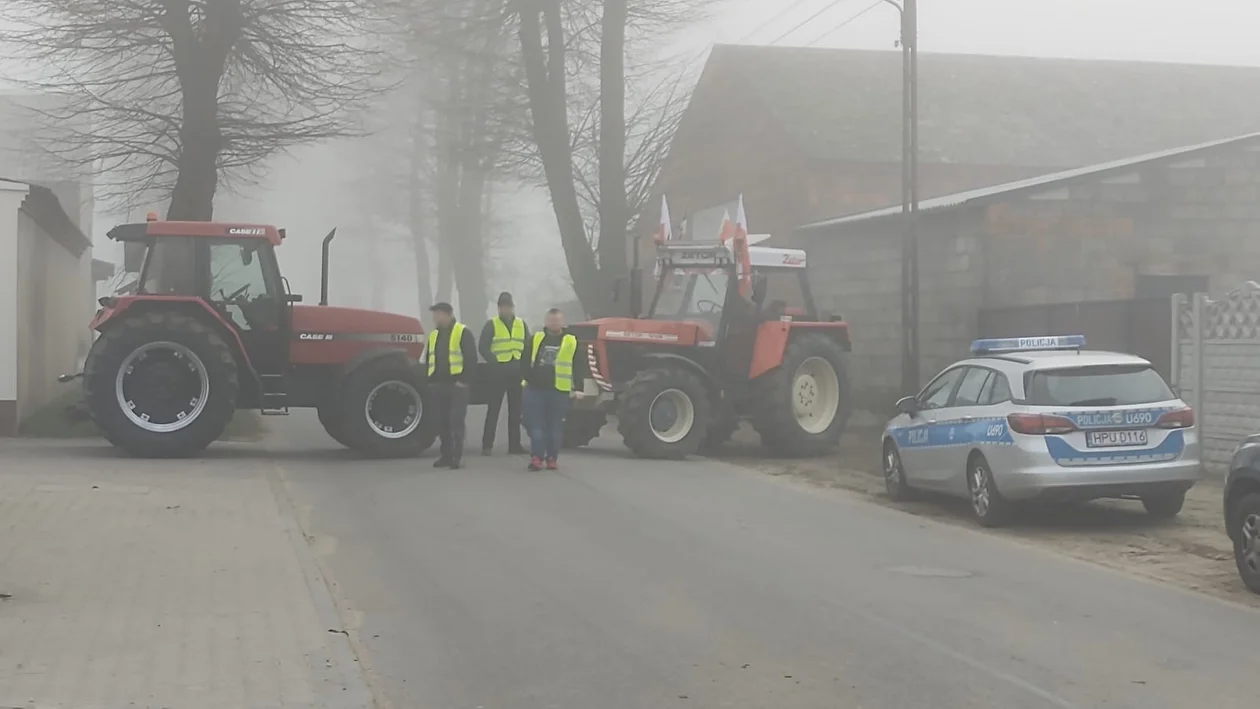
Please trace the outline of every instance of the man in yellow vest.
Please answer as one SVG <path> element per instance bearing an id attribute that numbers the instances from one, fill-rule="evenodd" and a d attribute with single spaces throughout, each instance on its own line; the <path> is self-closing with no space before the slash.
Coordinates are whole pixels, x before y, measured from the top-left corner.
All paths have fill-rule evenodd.
<path id="1" fill-rule="evenodd" d="M 432 395 L 429 403 L 438 411 L 440 443 L 440 455 L 433 467 L 461 468 L 464 444 L 465 422 L 470 390 L 470 370 L 476 366 L 477 352 L 474 337 L 467 327 L 455 320 L 451 304 L 438 302 L 430 308 L 437 326 L 429 332 L 425 351 L 429 388 Z"/>
<path id="2" fill-rule="evenodd" d="M 482 370 L 489 381 L 487 408 L 482 443 L 482 455 L 490 455 L 494 445 L 502 403 L 505 396 L 508 404 L 508 438 L 510 454 L 522 454 L 526 452 L 521 443 L 522 383 L 520 373 L 521 361 L 529 336 L 528 324 L 516 316 L 511 293 L 503 292 L 498 297 L 498 316 L 487 321 L 478 340 L 479 351 L 487 366 Z"/>
<path id="3" fill-rule="evenodd" d="M 545 330 L 536 333 L 531 337 L 526 356 L 521 359 L 524 384 L 523 398 L 530 438 L 531 456 L 529 470 L 536 471 L 545 466 L 549 470 L 557 470 L 557 460 L 562 441 L 564 420 L 569 408 L 570 399 L 574 394 L 573 367 L 577 346 L 577 338 L 565 330 L 563 315 L 559 309 L 553 308 L 546 313 Z"/>

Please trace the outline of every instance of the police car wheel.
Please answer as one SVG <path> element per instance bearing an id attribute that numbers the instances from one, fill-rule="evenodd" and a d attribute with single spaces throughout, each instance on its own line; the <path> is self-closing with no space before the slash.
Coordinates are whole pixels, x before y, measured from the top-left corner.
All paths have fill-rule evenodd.
<path id="1" fill-rule="evenodd" d="M 890 499 L 894 501 L 904 501 L 911 497 L 912 489 L 909 487 L 897 448 L 892 442 L 888 441 L 884 446 L 883 457 L 883 468 L 886 491 Z"/>
<path id="2" fill-rule="evenodd" d="M 1164 519 L 1170 519 L 1177 516 L 1184 505 L 1185 491 L 1169 492 L 1143 496 L 1141 500 L 1148 514 L 1154 517 Z"/>
<path id="3" fill-rule="evenodd" d="M 967 481 L 972 514 L 981 525 L 987 527 L 1003 526 L 1010 518 L 1010 505 L 1001 495 L 994 481 L 990 467 L 982 454 L 974 453 L 968 461 Z"/>

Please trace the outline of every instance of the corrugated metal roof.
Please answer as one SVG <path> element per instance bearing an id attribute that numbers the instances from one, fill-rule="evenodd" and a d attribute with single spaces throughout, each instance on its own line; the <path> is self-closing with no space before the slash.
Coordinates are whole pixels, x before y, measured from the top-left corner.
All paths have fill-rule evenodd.
<path id="1" fill-rule="evenodd" d="M 1017 193 L 1045 191 L 1082 178 L 1102 176 L 1114 172 L 1121 172 L 1153 162 L 1186 157 L 1202 151 L 1260 139 L 1260 132 L 1208 142 L 1062 171 L 1008 183 L 956 193 L 920 201 L 919 213 L 945 210 L 988 203 Z M 885 208 L 808 224 L 797 228 L 797 232 L 814 232 L 840 226 L 898 216 L 902 214 L 901 204 Z"/>

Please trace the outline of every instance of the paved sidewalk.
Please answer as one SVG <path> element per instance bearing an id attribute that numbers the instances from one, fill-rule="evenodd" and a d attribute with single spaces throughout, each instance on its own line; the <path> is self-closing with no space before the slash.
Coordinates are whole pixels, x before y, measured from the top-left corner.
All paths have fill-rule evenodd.
<path id="1" fill-rule="evenodd" d="M 259 447 L 217 445 L 210 460 L 140 461 L 116 457 L 101 444 L 0 441 L 0 593 L 12 595 L 0 602 L 0 707 L 64 707 L 68 709 L 154 707 L 223 709 L 281 707 L 371 707 L 370 694 L 344 635 L 329 630 L 340 628 L 332 601 L 287 503 L 277 490 L 273 465 Z"/>

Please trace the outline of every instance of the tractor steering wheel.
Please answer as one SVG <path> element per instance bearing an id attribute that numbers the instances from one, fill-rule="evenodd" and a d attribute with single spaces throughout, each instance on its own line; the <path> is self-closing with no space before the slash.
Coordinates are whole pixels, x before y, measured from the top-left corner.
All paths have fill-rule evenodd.
<path id="1" fill-rule="evenodd" d="M 706 299 L 699 299 L 696 303 L 697 311 L 702 314 L 718 313 L 722 311 L 722 305 L 714 301 Z"/>
<path id="2" fill-rule="evenodd" d="M 245 294 L 250 288 L 250 284 L 247 283 L 238 288 L 229 295 L 223 297 L 223 302 L 227 303 L 231 303 L 237 300 L 241 296 Z M 223 291 L 220 289 L 220 295 L 223 296 Z"/>

